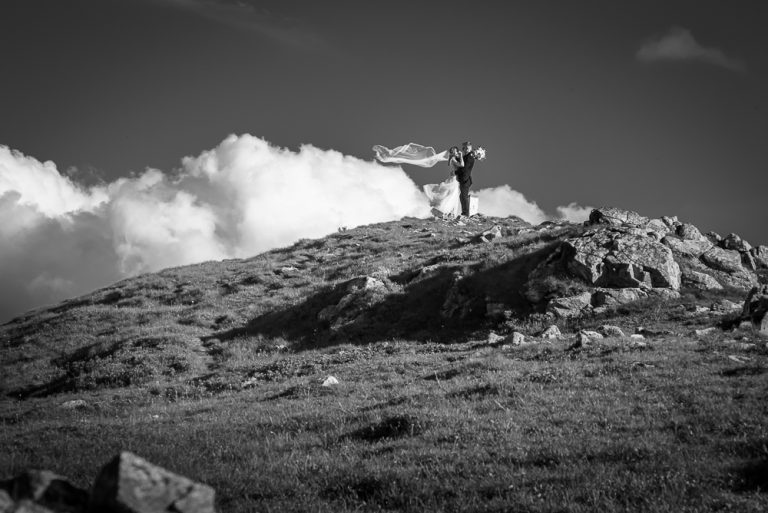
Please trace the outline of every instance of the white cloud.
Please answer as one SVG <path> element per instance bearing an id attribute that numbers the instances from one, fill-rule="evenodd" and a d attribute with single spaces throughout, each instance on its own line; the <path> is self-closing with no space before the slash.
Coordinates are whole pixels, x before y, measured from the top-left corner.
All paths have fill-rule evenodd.
<path id="1" fill-rule="evenodd" d="M 485 215 L 500 217 L 506 217 L 511 215 L 515 215 L 532 224 L 538 224 L 549 219 L 542 209 L 534 202 L 527 200 L 523 194 L 512 189 L 507 184 L 499 187 L 478 190 L 475 194 L 478 198 L 479 202 L 479 212 Z"/>
<path id="2" fill-rule="evenodd" d="M 247 257 L 272 248 L 288 245 L 299 239 L 321 237 L 343 226 L 350 227 L 399 219 L 405 216 L 428 217 L 431 213 L 426 197 L 400 167 L 387 166 L 304 144 L 298 151 L 274 147 L 265 140 L 248 135 L 231 136 L 213 149 L 183 159 L 181 169 L 170 174 L 152 168 L 139 175 L 92 187 L 81 187 L 59 172 L 53 162 L 41 162 L 0 145 L 0 264 L 0 322 L 29 309 L 79 295 L 131 275 L 208 260 Z M 550 219 L 538 206 L 507 185 L 478 191 L 481 213 L 494 216 L 516 215 L 534 224 Z M 580 206 L 558 207 L 558 217 L 580 216 Z"/>
<path id="3" fill-rule="evenodd" d="M 637 59 L 648 62 L 663 61 L 697 61 L 704 62 L 736 71 L 745 71 L 745 64 L 737 59 L 727 56 L 721 49 L 701 46 L 695 39 L 689 30 L 679 27 L 671 27 L 666 34 L 649 38 L 639 49 L 636 54 Z"/>
<path id="4" fill-rule="evenodd" d="M 586 206 L 581 206 L 574 202 L 573 202 L 566 206 L 558 206 L 556 209 L 558 218 L 575 223 L 581 223 L 587 220 L 594 207 Z"/>

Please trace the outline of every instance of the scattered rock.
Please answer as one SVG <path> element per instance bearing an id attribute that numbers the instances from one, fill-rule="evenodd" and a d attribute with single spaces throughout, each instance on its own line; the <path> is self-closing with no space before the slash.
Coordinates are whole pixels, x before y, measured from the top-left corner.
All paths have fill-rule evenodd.
<path id="1" fill-rule="evenodd" d="M 87 401 L 80 399 L 73 400 L 67 401 L 61 404 L 59 408 L 66 409 L 80 409 L 88 407 Z"/>
<path id="2" fill-rule="evenodd" d="M 591 341 L 590 337 L 588 336 L 582 331 L 582 332 L 577 333 L 572 343 L 568 348 L 569 350 L 581 348 L 590 345 Z"/>
<path id="3" fill-rule="evenodd" d="M 591 309 L 592 293 L 585 292 L 576 296 L 552 299 L 547 306 L 546 311 L 551 313 L 560 318 L 570 318 L 582 316 Z"/>
<path id="4" fill-rule="evenodd" d="M 42 511 L 53 510 L 57 512 L 83 512 L 87 508 L 89 496 L 88 492 L 74 486 L 65 478 L 47 470 L 29 470 L 7 481 L 0 482 L 0 489 L 5 491 L 6 497 L 0 498 L 0 506 L 3 501 L 27 502 L 26 509 L 19 509 L 20 504 L 16 504 L 16 509 L 0 509 L 0 511 L 12 511 L 16 512 L 25 511 Z"/>
<path id="5" fill-rule="evenodd" d="M 739 304 L 726 299 L 722 299 L 717 302 L 712 304 L 710 307 L 710 311 L 726 312 L 730 312 L 742 309 L 742 305 Z"/>
<path id="6" fill-rule="evenodd" d="M 333 376 L 329 376 L 322 382 L 321 386 L 326 387 L 334 386 L 339 384 L 339 382 L 337 378 Z"/>
<path id="7" fill-rule="evenodd" d="M 487 342 L 490 344 L 494 344 L 501 341 L 505 340 L 505 337 L 498 334 L 492 331 L 488 333 Z"/>
<path id="8" fill-rule="evenodd" d="M 478 236 L 478 241 L 487 243 L 502 237 L 502 232 L 500 226 L 496 225 L 490 229 L 483 232 Z"/>
<path id="9" fill-rule="evenodd" d="M 630 338 L 636 340 L 642 340 L 646 337 L 644 335 L 639 333 L 635 333 L 630 335 Z"/>
<path id="10" fill-rule="evenodd" d="M 526 339 L 524 334 L 515 331 L 507 337 L 506 342 L 512 345 L 516 346 L 523 345 Z"/>
<path id="11" fill-rule="evenodd" d="M 604 336 L 609 337 L 615 337 L 624 338 L 626 335 L 620 327 L 612 325 L 601 325 L 598 329 Z"/>
<path id="12" fill-rule="evenodd" d="M 714 278 L 708 274 L 690 269 L 686 269 L 682 271 L 682 284 L 687 287 L 702 290 L 719 290 L 723 288 L 721 284 Z"/>
<path id="13" fill-rule="evenodd" d="M 737 273 L 745 270 L 742 264 L 740 255 L 738 252 L 726 250 L 714 246 L 707 251 L 701 254 L 700 258 L 702 262 L 710 268 L 730 273 Z"/>
<path id="14" fill-rule="evenodd" d="M 716 332 L 717 328 L 713 327 L 707 327 L 709 328 L 699 329 L 695 330 L 694 333 L 697 337 L 703 337 L 711 334 L 715 332 Z"/>
<path id="15" fill-rule="evenodd" d="M 615 306 L 633 302 L 647 297 L 648 293 L 638 288 L 606 289 L 596 289 L 592 296 L 592 303 L 595 307 L 608 306 Z"/>
<path id="16" fill-rule="evenodd" d="M 585 335 L 586 336 L 591 339 L 599 340 L 604 338 L 602 334 L 596 331 L 590 330 L 581 330 L 580 333 Z"/>
<path id="17" fill-rule="evenodd" d="M 697 259 L 703 254 L 716 246 L 708 240 L 684 240 L 677 237 L 667 236 L 662 239 L 662 243 L 672 249 L 674 254 L 692 257 Z"/>
<path id="18" fill-rule="evenodd" d="M 143 513 L 173 511 L 179 513 L 215 513 L 214 504 L 215 492 L 210 486 L 198 483 L 154 465 L 131 453 L 123 451 L 103 467 L 94 484 L 90 506 L 91 511 L 114 511 L 124 513 Z"/>
<path id="19" fill-rule="evenodd" d="M 562 338 L 562 333 L 556 325 L 551 325 L 539 335 L 543 339 L 548 339 L 550 340 Z"/>

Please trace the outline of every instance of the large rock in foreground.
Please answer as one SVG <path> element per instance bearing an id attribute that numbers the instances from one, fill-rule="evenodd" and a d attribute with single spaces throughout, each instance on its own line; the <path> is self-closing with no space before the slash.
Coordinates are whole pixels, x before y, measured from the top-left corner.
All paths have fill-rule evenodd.
<path id="1" fill-rule="evenodd" d="M 157 513 L 171 511 L 181 513 L 215 513 L 214 502 L 215 492 L 210 486 L 198 483 L 154 465 L 129 452 L 121 452 L 103 468 L 95 482 L 91 500 L 91 511 L 131 513 Z"/>

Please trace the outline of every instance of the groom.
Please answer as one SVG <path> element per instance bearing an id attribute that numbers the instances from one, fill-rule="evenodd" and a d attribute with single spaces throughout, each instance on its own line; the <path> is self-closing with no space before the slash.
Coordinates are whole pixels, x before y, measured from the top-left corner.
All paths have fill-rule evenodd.
<path id="1" fill-rule="evenodd" d="M 462 211 L 461 215 L 468 217 L 470 215 L 469 198 L 469 191 L 472 184 L 471 174 L 475 161 L 472 143 L 467 141 L 463 143 L 462 148 L 464 166 L 458 168 L 455 172 L 456 178 L 459 183 L 460 195 L 460 202 Z"/>

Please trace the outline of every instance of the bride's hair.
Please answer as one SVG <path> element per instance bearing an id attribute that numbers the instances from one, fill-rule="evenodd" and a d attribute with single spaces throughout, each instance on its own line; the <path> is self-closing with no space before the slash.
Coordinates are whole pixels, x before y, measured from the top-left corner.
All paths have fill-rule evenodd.
<path id="1" fill-rule="evenodd" d="M 459 150 L 458 146 L 454 146 L 449 149 L 449 155 L 453 155 L 455 153 L 453 152 L 458 152 Z"/>

